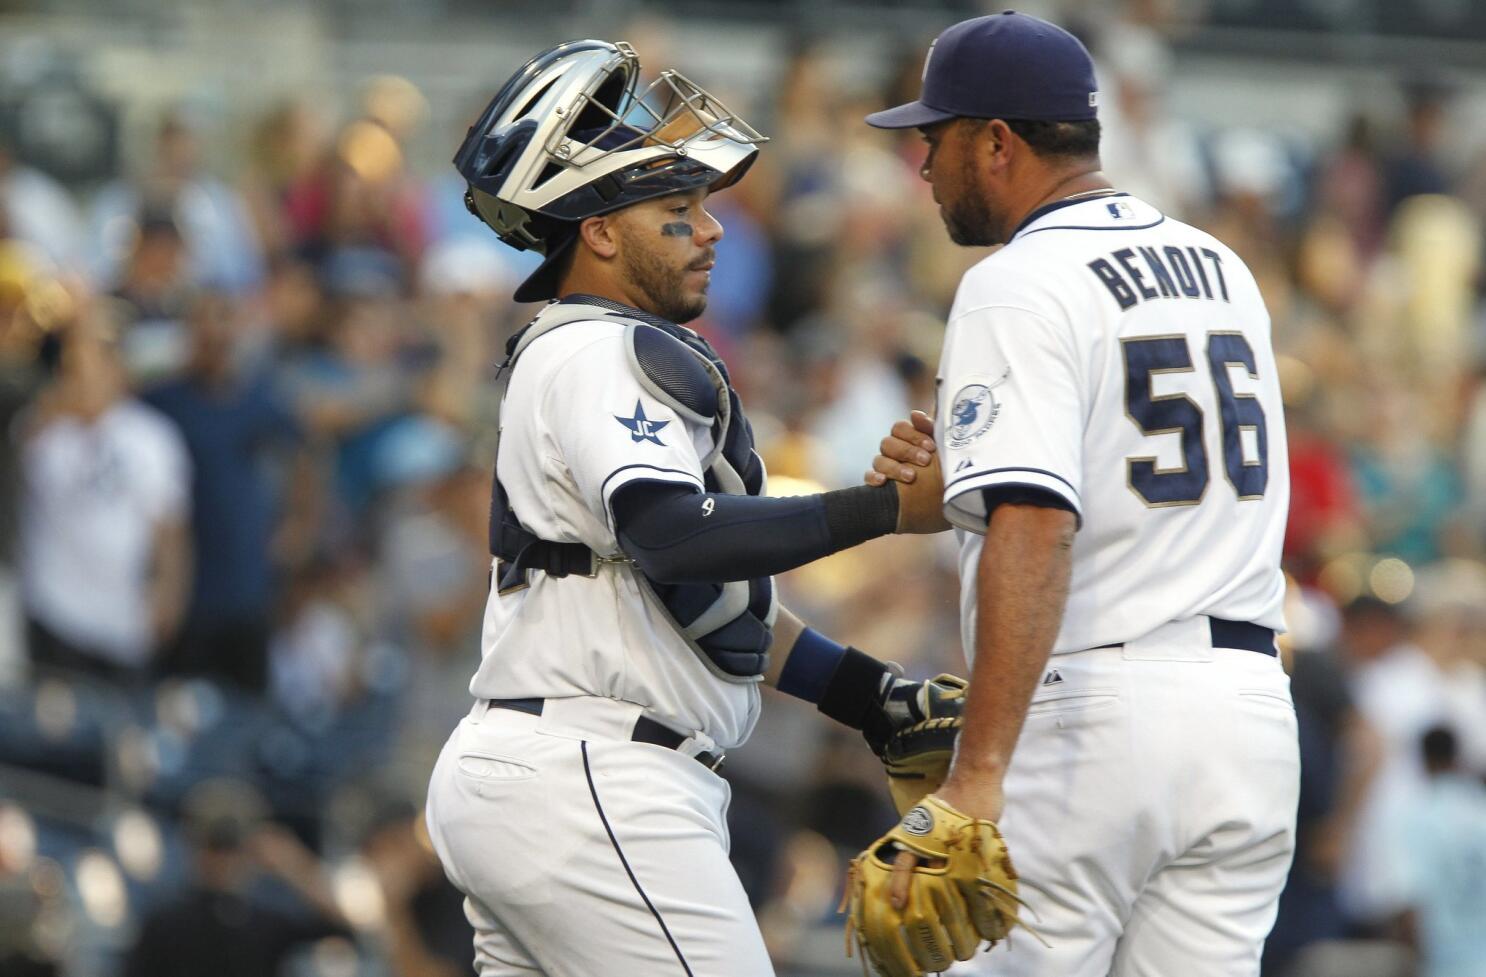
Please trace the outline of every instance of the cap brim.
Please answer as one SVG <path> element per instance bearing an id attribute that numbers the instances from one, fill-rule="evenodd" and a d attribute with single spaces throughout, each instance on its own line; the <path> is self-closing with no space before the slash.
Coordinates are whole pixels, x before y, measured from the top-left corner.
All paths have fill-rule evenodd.
<path id="1" fill-rule="evenodd" d="M 513 300 L 519 303 L 546 301 L 557 297 L 558 279 L 563 255 L 577 241 L 577 234 L 573 234 L 564 241 L 551 248 L 540 265 L 519 285 L 513 294 Z"/>
<path id="2" fill-rule="evenodd" d="M 954 113 L 933 108 L 920 101 L 915 101 L 892 108 L 870 114 L 865 117 L 866 124 L 883 129 L 897 129 L 920 128 L 948 120 L 956 117 Z"/>

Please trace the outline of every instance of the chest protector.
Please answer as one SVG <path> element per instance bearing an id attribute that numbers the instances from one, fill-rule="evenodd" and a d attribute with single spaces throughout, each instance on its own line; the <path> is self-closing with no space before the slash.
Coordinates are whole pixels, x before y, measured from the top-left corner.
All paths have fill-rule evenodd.
<path id="1" fill-rule="evenodd" d="M 702 336 L 663 319 L 598 297 L 584 296 L 551 304 L 509 342 L 497 381 L 497 402 L 503 402 L 510 376 L 521 354 L 541 335 L 573 322 L 616 320 L 624 324 L 627 364 L 645 390 L 690 423 L 711 429 L 713 448 L 701 461 L 707 492 L 757 496 L 765 491 L 766 473 L 755 448 L 753 434 L 722 360 Z M 758 682 L 767 666 L 767 651 L 778 606 L 771 577 L 723 583 L 664 583 L 649 578 L 634 568 L 643 589 L 713 673 L 732 682 Z M 630 564 L 622 555 L 597 554 L 584 544 L 542 540 L 526 528 L 511 507 L 496 474 L 492 484 L 490 551 L 498 560 L 499 587 L 502 593 L 523 587 L 529 570 L 539 569 L 558 579 L 571 574 L 594 577 L 608 564 Z"/>

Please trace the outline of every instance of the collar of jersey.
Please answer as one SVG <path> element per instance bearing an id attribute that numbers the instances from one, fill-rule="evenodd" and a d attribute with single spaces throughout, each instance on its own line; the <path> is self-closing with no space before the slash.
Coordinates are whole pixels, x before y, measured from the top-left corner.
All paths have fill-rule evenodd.
<path id="1" fill-rule="evenodd" d="M 1073 199 L 1061 199 L 1045 205 L 1028 214 L 1017 227 L 1008 240 L 1008 244 L 1014 240 L 1033 224 L 1053 212 L 1091 202 L 1103 202 L 1108 200 L 1131 196 L 1128 192 L 1116 191 L 1111 193 Z"/>
<path id="2" fill-rule="evenodd" d="M 558 300 L 558 304 L 580 304 L 594 306 L 608 310 L 612 313 L 644 322 L 670 330 L 678 330 L 689 333 L 695 332 L 667 319 L 616 301 L 588 294 L 576 293 Z"/>
<path id="3" fill-rule="evenodd" d="M 576 293 L 548 304 L 578 304 L 589 305 L 605 309 L 612 314 L 645 322 L 675 333 L 682 333 L 693 336 L 698 335 L 687 327 L 676 324 L 664 318 L 612 300 L 588 294 Z M 534 321 L 534 318 L 507 340 L 505 349 L 507 362 Z"/>

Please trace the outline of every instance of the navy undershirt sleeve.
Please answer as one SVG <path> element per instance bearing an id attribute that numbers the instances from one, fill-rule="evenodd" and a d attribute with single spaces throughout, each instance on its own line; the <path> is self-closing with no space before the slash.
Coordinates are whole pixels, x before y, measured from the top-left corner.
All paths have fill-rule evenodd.
<path id="1" fill-rule="evenodd" d="M 666 482 L 634 481 L 621 488 L 610 501 L 619 545 L 647 576 L 662 583 L 726 582 L 751 579 L 786 571 L 894 530 L 897 516 L 896 490 L 863 486 L 808 496 L 764 497 L 699 492 L 693 488 Z"/>
<path id="2" fill-rule="evenodd" d="M 1059 493 L 1038 486 L 1019 483 L 1013 483 L 989 487 L 983 490 L 987 526 L 997 506 L 1004 504 L 1034 505 L 1046 508 L 1057 508 L 1074 513 L 1081 523 L 1081 518 L 1075 508 Z"/>

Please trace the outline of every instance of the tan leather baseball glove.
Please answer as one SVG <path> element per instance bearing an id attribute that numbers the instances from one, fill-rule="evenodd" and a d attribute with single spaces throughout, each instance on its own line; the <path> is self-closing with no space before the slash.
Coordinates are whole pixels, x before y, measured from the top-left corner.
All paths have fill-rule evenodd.
<path id="1" fill-rule="evenodd" d="M 915 977 L 948 969 L 956 960 L 968 960 L 985 940 L 993 943 L 1005 939 L 1012 928 L 1020 924 L 1017 875 L 996 824 L 987 820 L 970 818 L 932 795 L 907 812 L 900 824 L 852 861 L 846 891 L 848 954 L 853 942 L 884 977 Z M 894 908 L 890 897 L 895 855 L 902 849 L 920 856 L 920 862 L 911 870 L 904 908 Z"/>

